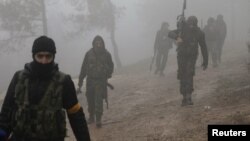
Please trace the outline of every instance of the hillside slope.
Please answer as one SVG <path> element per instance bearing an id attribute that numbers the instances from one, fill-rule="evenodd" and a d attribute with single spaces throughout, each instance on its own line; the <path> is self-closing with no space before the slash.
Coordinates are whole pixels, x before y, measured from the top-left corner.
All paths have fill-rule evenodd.
<path id="1" fill-rule="evenodd" d="M 179 93 L 179 83 L 176 78 L 176 58 L 175 54 L 170 55 L 168 64 L 165 72 L 166 76 L 161 78 L 148 71 L 148 68 L 150 60 L 143 61 L 139 63 L 119 71 L 114 76 L 110 81 L 115 87 L 115 91 L 109 91 L 110 108 L 104 111 L 103 122 L 103 129 L 96 129 L 94 124 L 89 126 L 91 137 L 93 141 L 207 141 L 207 124 L 250 124 L 250 75 L 247 70 L 245 58 L 247 54 L 244 46 L 239 46 L 236 51 L 233 46 L 228 45 L 224 52 L 223 61 L 220 67 L 216 68 L 209 67 L 206 71 L 202 71 L 199 65 L 196 70 L 195 83 L 195 90 L 193 96 L 194 106 L 181 107 L 180 105 L 182 96 Z M 79 98 L 84 106 L 86 115 L 88 117 L 85 96 L 81 95 Z M 201 63 L 198 60 L 197 64 Z"/>

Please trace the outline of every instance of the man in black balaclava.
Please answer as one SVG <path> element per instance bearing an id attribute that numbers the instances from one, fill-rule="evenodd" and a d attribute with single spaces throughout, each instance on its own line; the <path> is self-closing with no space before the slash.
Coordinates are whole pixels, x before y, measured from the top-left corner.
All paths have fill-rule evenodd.
<path id="1" fill-rule="evenodd" d="M 66 113 L 77 141 L 90 141 L 89 133 L 82 107 L 80 105 L 77 98 L 74 85 L 70 75 L 60 72 L 58 66 L 54 61 L 56 50 L 55 44 L 53 40 L 45 36 L 41 36 L 35 40 L 32 47 L 33 61 L 24 65 L 24 69 L 16 72 L 10 84 L 5 98 L 2 107 L 0 115 L 0 133 L 6 133 L 1 135 L 7 135 L 4 137 L 14 141 L 44 140 L 49 141 L 63 141 L 66 136 Z M 8 136 L 12 133 L 11 137 Z"/>
<path id="2" fill-rule="evenodd" d="M 50 75 L 55 65 L 54 61 L 56 50 L 55 44 L 53 40 L 45 36 L 41 36 L 35 40 L 33 44 L 32 49 L 33 62 L 31 62 L 31 65 L 32 69 L 37 76 L 40 77 L 45 77 Z"/>

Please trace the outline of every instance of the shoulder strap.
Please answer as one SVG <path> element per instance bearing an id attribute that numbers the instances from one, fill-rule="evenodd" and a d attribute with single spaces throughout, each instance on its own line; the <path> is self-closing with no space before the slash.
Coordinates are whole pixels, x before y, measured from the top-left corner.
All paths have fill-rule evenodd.
<path id="1" fill-rule="evenodd" d="M 23 105 L 24 106 L 29 104 L 28 95 L 28 82 L 27 71 L 25 70 L 21 70 L 18 74 L 18 81 L 16 86 L 15 87 L 15 94 L 14 96 L 16 100 L 17 104 Z"/>

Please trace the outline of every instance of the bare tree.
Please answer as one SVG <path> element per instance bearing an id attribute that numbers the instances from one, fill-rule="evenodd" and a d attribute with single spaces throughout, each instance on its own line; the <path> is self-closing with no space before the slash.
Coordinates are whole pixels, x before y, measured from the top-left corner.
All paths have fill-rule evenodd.
<path id="1" fill-rule="evenodd" d="M 70 2 L 72 5 L 78 12 L 72 17 L 71 17 L 70 21 L 74 23 L 78 23 L 78 30 L 73 34 L 78 36 L 78 35 L 83 33 L 84 32 L 95 28 L 106 29 L 110 34 L 111 41 L 113 46 L 114 58 L 116 65 L 119 69 L 122 65 L 119 55 L 118 46 L 115 38 L 116 22 L 117 15 L 121 14 L 121 9 L 117 8 L 113 4 L 110 0 L 88 0 L 84 1 L 80 0 L 71 0 Z M 88 14 L 83 13 L 84 10 L 88 9 Z M 82 11 L 81 13 L 78 11 Z"/>
<path id="2" fill-rule="evenodd" d="M 31 37 L 36 36 L 36 34 L 41 34 L 42 31 L 46 36 L 47 32 L 47 21 L 46 14 L 45 1 L 43 0 L 2 0 L 0 3 L 0 31 L 1 29 L 0 40 L 1 50 L 7 52 L 11 52 L 20 50 L 22 45 L 26 42 L 24 41 L 28 39 Z"/>

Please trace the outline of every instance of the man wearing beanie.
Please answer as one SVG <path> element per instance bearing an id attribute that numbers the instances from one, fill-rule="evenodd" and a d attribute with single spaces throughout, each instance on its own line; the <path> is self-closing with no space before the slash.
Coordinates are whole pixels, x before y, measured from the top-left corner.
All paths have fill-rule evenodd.
<path id="1" fill-rule="evenodd" d="M 66 136 L 66 113 L 77 141 L 90 141 L 90 137 L 83 110 L 78 101 L 74 85 L 70 76 L 59 71 L 58 65 L 54 62 L 56 51 L 56 47 L 54 42 L 52 39 L 45 36 L 41 36 L 34 41 L 32 48 L 33 61 L 24 65 L 24 69 L 16 72 L 13 77 L 10 84 L 5 98 L 2 107 L 0 115 L 0 132 L 3 138 L 9 138 L 13 141 L 63 141 Z"/>

